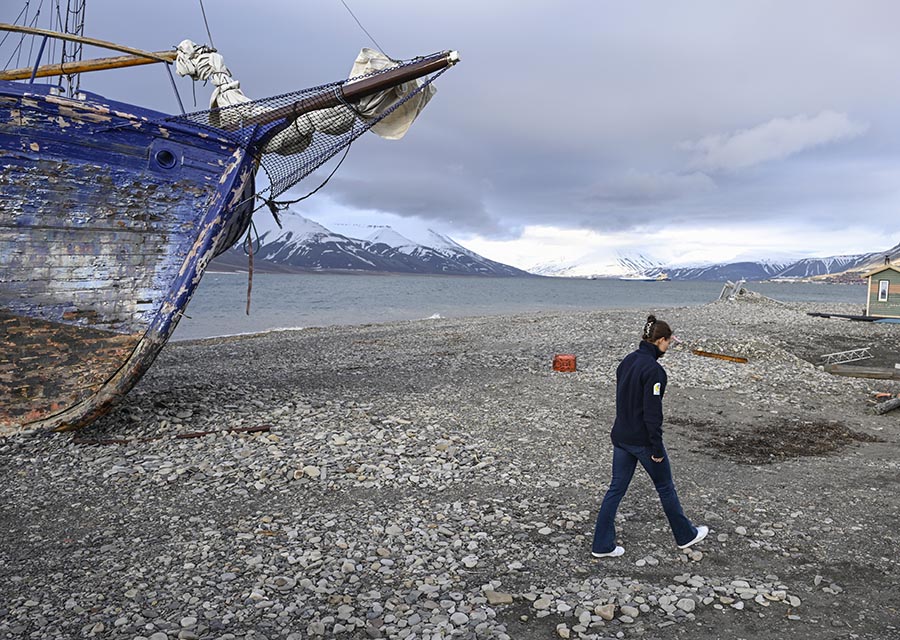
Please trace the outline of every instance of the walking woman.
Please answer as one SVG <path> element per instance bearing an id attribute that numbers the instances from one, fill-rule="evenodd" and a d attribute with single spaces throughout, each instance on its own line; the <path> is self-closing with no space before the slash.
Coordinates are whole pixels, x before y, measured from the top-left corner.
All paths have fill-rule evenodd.
<path id="1" fill-rule="evenodd" d="M 619 505 L 626 492 L 639 461 L 654 483 L 677 545 L 684 550 L 706 538 L 709 529 L 705 526 L 695 527 L 684 514 L 677 495 L 667 454 L 663 444 L 662 429 L 663 416 L 662 401 L 667 382 L 666 372 L 657 361 L 665 354 L 673 340 L 673 332 L 668 324 L 650 315 L 643 329 L 642 338 L 638 349 L 624 358 L 616 370 L 616 416 L 611 435 L 613 450 L 612 478 L 597 517 L 591 555 L 598 558 L 619 556 L 625 553 L 624 547 L 616 545 L 615 517 Z"/>

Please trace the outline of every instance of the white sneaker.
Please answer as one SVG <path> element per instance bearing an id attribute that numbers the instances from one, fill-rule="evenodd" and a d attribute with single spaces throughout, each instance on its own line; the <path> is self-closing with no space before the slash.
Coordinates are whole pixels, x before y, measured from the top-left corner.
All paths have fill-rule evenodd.
<path id="1" fill-rule="evenodd" d="M 592 552 L 591 551 L 591 555 L 595 558 L 617 557 L 623 555 L 625 551 L 624 547 L 620 546 L 616 546 L 612 551 L 604 553 Z"/>
<path id="2" fill-rule="evenodd" d="M 702 525 L 697 527 L 697 534 L 692 540 L 687 543 L 682 545 L 678 545 L 679 549 L 684 549 L 688 548 L 697 543 L 703 540 L 708 534 L 709 530 L 707 526 Z"/>

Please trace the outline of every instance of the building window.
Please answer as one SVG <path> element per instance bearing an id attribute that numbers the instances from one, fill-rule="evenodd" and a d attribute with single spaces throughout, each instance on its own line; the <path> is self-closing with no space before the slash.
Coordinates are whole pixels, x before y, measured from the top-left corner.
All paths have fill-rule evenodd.
<path id="1" fill-rule="evenodd" d="M 890 282 L 889 280 L 879 280 L 878 293 L 878 302 L 887 302 L 888 298 Z"/>

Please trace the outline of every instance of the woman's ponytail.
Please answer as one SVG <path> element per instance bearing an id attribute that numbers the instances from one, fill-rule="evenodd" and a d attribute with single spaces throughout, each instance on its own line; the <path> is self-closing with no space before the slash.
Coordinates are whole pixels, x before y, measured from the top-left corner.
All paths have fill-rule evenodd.
<path id="1" fill-rule="evenodd" d="M 658 321 L 654 315 L 649 315 L 643 328 L 642 339 L 649 342 L 654 343 L 661 338 L 670 338 L 673 332 L 669 325 L 664 321 Z"/>

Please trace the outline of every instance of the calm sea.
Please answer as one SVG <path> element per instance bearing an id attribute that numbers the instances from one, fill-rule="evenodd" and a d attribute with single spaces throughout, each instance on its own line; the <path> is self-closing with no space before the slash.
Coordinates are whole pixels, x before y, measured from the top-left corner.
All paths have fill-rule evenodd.
<path id="1" fill-rule="evenodd" d="M 724 284 L 719 282 L 639 282 L 553 278 L 485 278 L 477 277 L 308 274 L 254 274 L 250 315 L 245 315 L 247 274 L 205 274 L 172 338 L 180 340 L 258 332 L 275 329 L 374 323 L 442 317 L 457 317 L 567 310 L 584 311 L 608 308 L 645 308 L 649 310 L 706 303 L 717 299 Z M 859 303 L 862 309 L 865 299 L 865 285 L 786 283 L 749 283 L 748 289 L 785 302 Z"/>

